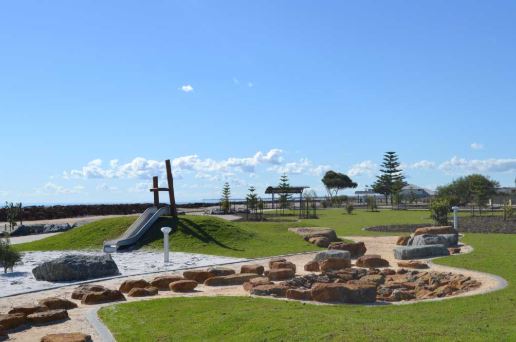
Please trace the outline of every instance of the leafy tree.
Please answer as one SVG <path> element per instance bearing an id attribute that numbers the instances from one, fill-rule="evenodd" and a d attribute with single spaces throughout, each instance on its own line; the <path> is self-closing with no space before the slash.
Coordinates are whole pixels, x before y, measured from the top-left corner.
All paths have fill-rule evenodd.
<path id="1" fill-rule="evenodd" d="M 279 198 L 280 206 L 281 210 L 282 208 L 282 213 L 284 213 L 284 209 L 288 208 L 288 203 L 291 199 L 291 195 L 288 191 L 290 188 L 289 180 L 287 174 L 283 174 L 280 178 L 280 182 L 278 186 L 281 192 L 280 193 L 280 200 Z"/>
<path id="2" fill-rule="evenodd" d="M 221 207 L 225 214 L 228 214 L 230 211 L 230 199 L 231 191 L 230 186 L 228 182 L 225 182 L 223 187 L 222 194 L 221 203 Z"/>
<path id="3" fill-rule="evenodd" d="M 367 196 L 366 199 L 367 210 L 372 212 L 377 211 L 377 204 L 376 197 L 374 196 Z"/>
<path id="4" fill-rule="evenodd" d="M 4 270 L 6 274 L 9 269 L 12 271 L 15 265 L 21 261 L 21 254 L 17 251 L 12 248 L 8 237 L 0 238 L 0 265 Z"/>
<path id="5" fill-rule="evenodd" d="M 6 202 L 4 207 L 6 214 L 6 220 L 9 225 L 9 231 L 12 231 L 16 225 L 18 219 L 21 215 L 22 206 L 21 203 L 13 204 L 15 203 L 10 202 Z"/>
<path id="6" fill-rule="evenodd" d="M 498 182 L 479 174 L 473 174 L 467 176 L 458 178 L 451 183 L 447 185 L 437 188 L 437 197 L 447 198 L 450 202 L 451 205 L 466 205 L 472 203 L 476 204 L 480 211 L 482 207 L 484 207 L 490 197 L 496 194 L 496 190 L 499 186 Z"/>
<path id="7" fill-rule="evenodd" d="M 350 203 L 349 202 L 346 206 L 346 210 L 347 214 L 351 215 L 354 209 L 354 206 Z"/>
<path id="8" fill-rule="evenodd" d="M 258 203 L 258 197 L 256 193 L 255 192 L 256 190 L 254 186 L 251 186 L 248 190 L 249 192 L 246 198 L 247 207 L 250 212 L 256 214 Z"/>
<path id="9" fill-rule="evenodd" d="M 393 195 L 399 193 L 406 184 L 404 175 L 400 166 L 396 152 L 386 152 L 384 155 L 383 162 L 380 170 L 381 174 L 377 176 L 377 180 L 372 186 L 373 191 L 377 193 L 385 195 L 385 201 L 387 202 L 390 196 L 391 200 L 391 206 L 393 203 Z"/>
<path id="10" fill-rule="evenodd" d="M 430 206 L 431 216 L 432 220 L 438 225 L 444 226 L 448 224 L 448 215 L 450 211 L 450 203 L 448 199 L 444 198 L 437 198 L 432 201 Z"/>
<path id="11" fill-rule="evenodd" d="M 340 173 L 331 170 L 327 171 L 321 181 L 324 185 L 332 202 L 337 198 L 339 191 L 348 188 L 356 188 L 358 183 L 353 182 L 350 177 L 344 174 Z"/>

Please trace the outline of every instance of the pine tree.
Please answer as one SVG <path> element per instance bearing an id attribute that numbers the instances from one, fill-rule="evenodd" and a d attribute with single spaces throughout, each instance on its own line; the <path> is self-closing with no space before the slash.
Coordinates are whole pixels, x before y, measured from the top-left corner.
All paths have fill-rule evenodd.
<path id="1" fill-rule="evenodd" d="M 373 184 L 372 189 L 377 193 L 384 194 L 386 202 L 390 196 L 391 202 L 392 205 L 393 201 L 393 195 L 397 194 L 401 191 L 402 187 L 406 185 L 405 177 L 400 166 L 396 152 L 385 152 L 383 160 L 382 167 L 380 170 L 381 174 L 377 176 L 377 181 Z"/>
<path id="2" fill-rule="evenodd" d="M 254 186 L 251 186 L 248 190 L 250 191 L 246 197 L 247 206 L 249 211 L 256 214 L 257 209 L 258 199 L 257 195 L 255 192 L 256 190 Z"/>
<path id="3" fill-rule="evenodd" d="M 230 199 L 231 191 L 230 186 L 228 182 L 225 182 L 223 187 L 222 194 L 221 203 L 221 207 L 225 214 L 228 214 L 230 210 Z"/>
<path id="4" fill-rule="evenodd" d="M 280 178 L 280 182 L 278 186 L 281 192 L 280 193 L 280 200 L 279 198 L 280 204 L 280 208 L 282 209 L 282 213 L 284 213 L 284 209 L 288 208 L 288 203 L 291 199 L 291 196 L 289 192 L 288 192 L 290 188 L 289 180 L 287 174 L 284 173 Z"/>

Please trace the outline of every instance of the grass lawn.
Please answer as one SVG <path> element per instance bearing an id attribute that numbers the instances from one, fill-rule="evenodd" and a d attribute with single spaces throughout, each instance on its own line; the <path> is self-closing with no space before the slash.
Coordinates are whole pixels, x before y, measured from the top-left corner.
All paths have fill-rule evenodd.
<path id="1" fill-rule="evenodd" d="M 307 304 L 269 299 L 240 297 L 207 297 L 162 299 L 120 304 L 102 308 L 98 314 L 119 341 L 138 341 L 142 340 L 163 341 L 214 340 L 220 341 L 309 340 L 337 341 L 348 340 L 369 340 L 382 341 L 386 340 L 451 341 L 516 341 L 516 255 L 516 236 L 493 234 L 467 234 L 465 241 L 475 247 L 474 252 L 466 255 L 441 258 L 439 263 L 489 272 L 502 276 L 511 283 L 508 288 L 490 294 L 442 301 L 398 306 L 393 305 L 372 307 L 352 305 L 329 306 Z"/>

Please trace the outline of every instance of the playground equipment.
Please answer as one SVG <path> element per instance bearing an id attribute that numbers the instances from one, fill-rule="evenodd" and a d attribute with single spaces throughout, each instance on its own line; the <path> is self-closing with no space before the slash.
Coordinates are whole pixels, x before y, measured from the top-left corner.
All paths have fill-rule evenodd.
<path id="1" fill-rule="evenodd" d="M 137 243 L 152 226 L 161 216 L 170 215 L 177 218 L 177 209 L 175 201 L 173 178 L 170 160 L 165 160 L 168 187 L 159 187 L 157 176 L 153 177 L 153 186 L 150 190 L 154 195 L 154 205 L 146 209 L 134 223 L 119 237 L 117 239 L 105 241 L 103 249 L 106 253 L 118 252 L 124 249 L 128 249 Z M 170 205 L 160 206 L 159 199 L 159 192 L 164 191 L 169 192 Z"/>

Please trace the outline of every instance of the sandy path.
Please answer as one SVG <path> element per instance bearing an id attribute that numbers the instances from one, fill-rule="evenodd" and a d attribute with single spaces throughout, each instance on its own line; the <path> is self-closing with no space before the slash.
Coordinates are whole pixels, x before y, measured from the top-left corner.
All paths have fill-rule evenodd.
<path id="1" fill-rule="evenodd" d="M 99 309 L 100 305 L 83 305 L 79 304 L 79 308 L 68 311 L 71 319 L 65 322 L 45 327 L 33 327 L 29 329 L 9 334 L 11 341 L 36 341 L 48 333 L 71 332 L 76 331 L 92 335 L 94 341 L 102 340 L 97 331 L 86 317 L 93 310 Z M 506 286 L 504 280 L 499 277 L 479 272 L 437 265 L 429 262 L 431 269 L 436 271 L 461 273 L 481 281 L 482 285 L 478 289 L 456 296 L 438 300 L 445 300 L 461 296 L 469 296 L 493 291 Z M 128 298 L 127 302 L 160 298 L 184 296 L 188 297 L 199 296 L 250 296 L 247 292 L 243 290 L 242 286 L 210 287 L 199 285 L 193 293 L 183 294 L 166 291 L 161 291 L 157 296 L 145 298 Z M 6 312 L 12 307 L 16 305 L 36 303 L 40 299 L 51 296 L 56 296 L 70 299 L 71 293 L 76 286 L 67 287 L 5 298 L 0 298 L 0 313 Z M 390 262 L 392 268 L 398 268 L 392 250 L 395 246 L 396 237 L 355 237 L 345 237 L 357 241 L 364 241 L 368 250 L 366 254 L 379 254 Z M 315 253 L 310 252 L 285 257 L 297 265 L 298 274 L 307 274 L 303 269 L 304 264 L 313 259 Z M 125 279 L 142 279 L 152 280 L 156 275 L 141 276 L 113 279 L 94 283 L 117 289 Z M 266 266 L 271 258 L 263 258 L 252 262 Z M 239 262 L 223 267 L 230 267 L 238 271 L 241 265 L 248 262 Z M 416 301 L 393 303 L 395 305 L 416 303 Z M 466 246 L 462 249 L 467 252 L 472 250 Z M 175 272 L 167 272 L 164 274 L 180 274 Z"/>
<path id="2" fill-rule="evenodd" d="M 60 234 L 63 232 L 59 232 L 55 233 L 37 234 L 31 235 L 14 237 L 10 237 L 10 240 L 9 238 L 11 244 L 17 244 L 35 241 L 39 240 L 56 235 Z"/>

